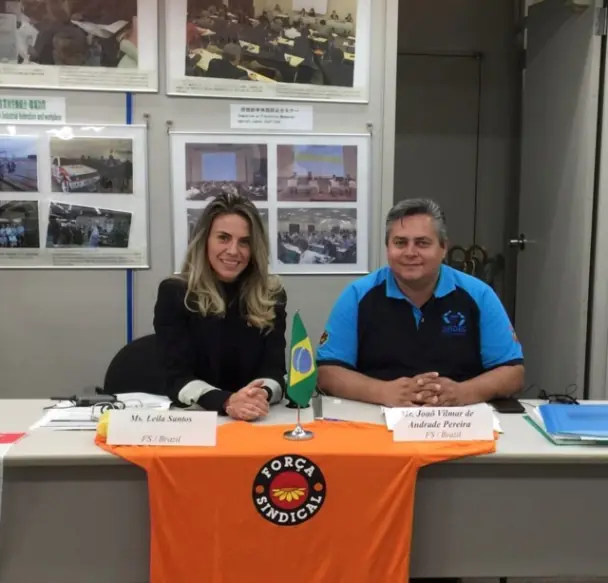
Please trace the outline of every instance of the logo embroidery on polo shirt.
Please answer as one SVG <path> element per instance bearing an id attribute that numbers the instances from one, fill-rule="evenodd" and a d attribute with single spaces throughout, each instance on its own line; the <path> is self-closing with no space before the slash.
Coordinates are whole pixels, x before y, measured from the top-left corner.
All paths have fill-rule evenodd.
<path id="1" fill-rule="evenodd" d="M 320 510 L 326 498 L 326 482 L 320 468 L 309 459 L 299 455 L 283 455 L 274 458 L 265 464 L 255 477 L 253 485 L 253 499 L 256 509 L 263 518 L 279 526 L 293 526 L 301 524 L 315 516 Z"/>
<path id="2" fill-rule="evenodd" d="M 443 314 L 442 320 L 443 318 L 444 325 L 442 330 L 443 334 L 454 336 L 460 336 L 465 335 L 467 331 L 466 320 L 465 316 L 460 312 L 456 312 L 449 310 Z"/>
<path id="3" fill-rule="evenodd" d="M 319 343 L 321 346 L 325 344 L 328 338 L 328 334 L 327 331 L 324 331 L 321 336 L 320 339 Z"/>

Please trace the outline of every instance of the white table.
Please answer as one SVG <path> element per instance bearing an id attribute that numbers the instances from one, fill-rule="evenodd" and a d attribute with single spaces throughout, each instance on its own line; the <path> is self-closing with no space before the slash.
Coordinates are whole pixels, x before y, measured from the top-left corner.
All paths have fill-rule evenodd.
<path id="1" fill-rule="evenodd" d="M 608 575 L 608 526 L 606 503 L 608 495 L 608 447 L 553 446 L 519 415 L 501 415 L 503 431 L 495 454 L 434 465 L 420 471 L 417 487 L 411 577 L 468 576 L 589 576 Z M 0 540 L 0 582 L 5 583 L 33 583 L 39 581 L 70 583 L 147 583 L 149 522 L 145 472 L 95 447 L 91 432 L 52 432 L 39 430 L 14 446 L 5 459 L 5 475 Z M 0 401 L 0 431 L 21 431 L 39 417 L 44 401 Z M 324 399 L 323 414 L 328 417 L 382 423 L 379 407 Z M 295 412 L 276 406 L 268 423 L 291 423 Z M 306 421 L 312 418 L 311 408 L 302 415 Z"/>

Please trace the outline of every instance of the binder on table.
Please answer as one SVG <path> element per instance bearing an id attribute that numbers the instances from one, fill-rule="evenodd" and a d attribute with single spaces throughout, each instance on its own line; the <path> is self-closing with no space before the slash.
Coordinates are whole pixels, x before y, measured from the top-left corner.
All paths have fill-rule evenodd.
<path id="1" fill-rule="evenodd" d="M 554 405 L 542 405 L 527 410 L 527 415 L 523 417 L 547 439 L 555 445 L 601 445 L 608 446 L 608 437 L 580 435 L 550 431 L 546 425 L 540 408 L 549 406 L 565 408 L 576 408 L 587 407 L 590 405 L 581 405 L 577 406 L 573 405 L 556 404 Z"/>

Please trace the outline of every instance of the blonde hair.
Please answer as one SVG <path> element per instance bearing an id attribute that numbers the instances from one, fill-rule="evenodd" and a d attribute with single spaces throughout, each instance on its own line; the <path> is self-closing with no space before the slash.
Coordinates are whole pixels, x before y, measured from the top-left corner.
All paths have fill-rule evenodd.
<path id="1" fill-rule="evenodd" d="M 245 309 L 246 318 L 252 326 L 262 329 L 271 329 L 275 318 L 275 306 L 283 287 L 278 277 L 269 275 L 268 269 L 269 249 L 269 240 L 259 212 L 253 203 L 241 195 L 229 194 L 221 194 L 207 205 L 194 229 L 179 277 L 188 283 L 185 303 L 187 310 L 200 312 L 203 316 L 214 315 L 223 316 L 226 312 L 226 304 L 218 286 L 218 279 L 209 262 L 208 255 L 208 241 L 212 226 L 216 218 L 234 213 L 245 219 L 249 225 L 251 254 L 249 263 L 241 275 L 240 302 Z"/>

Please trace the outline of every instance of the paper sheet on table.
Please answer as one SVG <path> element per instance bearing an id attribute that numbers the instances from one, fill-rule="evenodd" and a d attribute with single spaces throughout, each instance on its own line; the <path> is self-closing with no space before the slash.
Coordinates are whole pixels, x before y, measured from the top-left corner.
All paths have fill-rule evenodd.
<path id="1" fill-rule="evenodd" d="M 74 407 L 71 401 L 59 401 L 55 406 L 47 410 L 42 418 L 29 428 L 31 430 L 42 428 L 47 428 L 55 430 L 70 430 L 74 431 L 87 430 L 96 430 L 97 422 L 101 410 L 101 406 L 89 407 Z M 144 393 L 124 393 L 117 396 L 118 400 L 124 404 L 126 408 L 133 408 L 163 410 L 168 410 L 172 404 L 169 397 Z"/>
<path id="2" fill-rule="evenodd" d="M 97 24 L 90 22 L 72 20 L 71 22 L 83 30 L 88 34 L 106 39 L 112 37 L 129 23 L 124 20 L 120 20 L 113 23 L 105 25 L 101 24 Z"/>
<path id="3" fill-rule="evenodd" d="M 384 415 L 387 428 L 391 431 L 393 431 L 398 422 L 403 418 L 405 412 L 411 410 L 411 408 L 393 407 L 394 408 L 386 407 L 382 407 L 382 411 Z M 469 407 L 472 409 L 482 409 L 487 408 L 492 410 L 493 424 L 493 430 L 498 433 L 503 433 L 498 416 L 496 414 L 492 408 L 487 403 L 480 403 Z"/>

